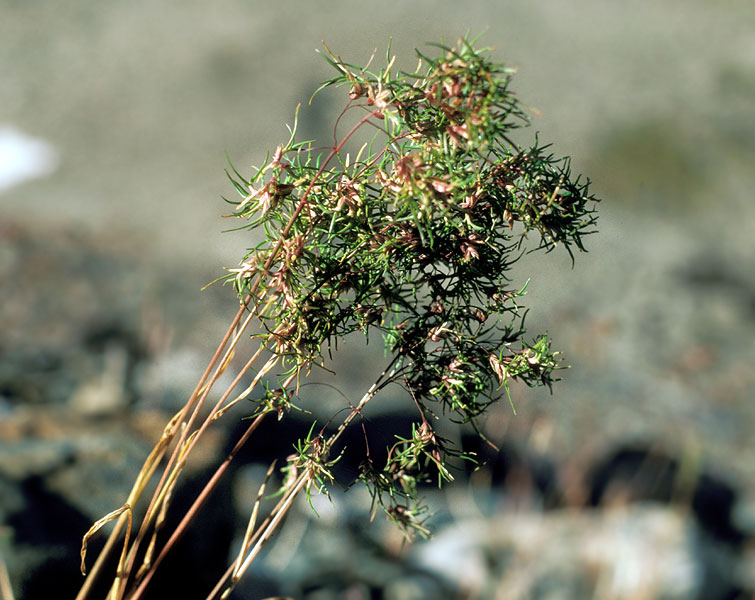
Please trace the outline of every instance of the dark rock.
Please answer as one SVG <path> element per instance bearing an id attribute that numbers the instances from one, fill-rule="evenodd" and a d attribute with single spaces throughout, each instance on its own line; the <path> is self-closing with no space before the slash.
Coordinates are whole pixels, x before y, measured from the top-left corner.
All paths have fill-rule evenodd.
<path id="1" fill-rule="evenodd" d="M 738 500 L 737 491 L 731 484 L 720 477 L 705 471 L 689 473 L 683 472 L 680 460 L 647 446 L 621 447 L 597 463 L 588 476 L 590 490 L 589 495 L 589 505 L 596 506 L 605 504 L 650 501 L 669 503 L 689 504 L 702 529 L 714 538 L 738 548 L 745 537 L 732 520 L 734 509 Z"/>

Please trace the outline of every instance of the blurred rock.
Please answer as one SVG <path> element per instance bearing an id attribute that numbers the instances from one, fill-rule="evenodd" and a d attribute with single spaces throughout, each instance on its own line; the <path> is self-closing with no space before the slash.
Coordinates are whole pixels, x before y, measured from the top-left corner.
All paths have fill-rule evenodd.
<path id="1" fill-rule="evenodd" d="M 673 504 L 688 509 L 706 535 L 737 549 L 745 536 L 735 518 L 736 507 L 742 501 L 735 487 L 720 474 L 702 469 L 695 457 L 686 456 L 674 457 L 663 451 L 658 443 L 646 445 L 637 444 L 622 446 L 600 458 L 586 474 L 589 487 L 588 502 L 590 506 L 625 506 L 631 503 L 653 501 Z"/>
<path id="2" fill-rule="evenodd" d="M 462 597 L 520 599 L 525 600 L 559 598 L 609 598 L 617 600 L 633 600 L 637 598 L 670 599 L 723 599 L 730 590 L 725 586 L 702 596 L 706 577 L 716 556 L 705 556 L 696 549 L 701 540 L 699 532 L 680 510 L 655 505 L 635 505 L 624 509 L 587 512 L 561 511 L 546 513 L 519 512 L 490 519 L 456 523 L 438 531 L 434 539 L 413 549 L 412 555 L 419 564 L 452 581 L 462 590 Z"/>
<path id="3" fill-rule="evenodd" d="M 104 352 L 102 370 L 98 377 L 84 382 L 78 386 L 72 395 L 69 404 L 71 409 L 83 415 L 90 416 L 110 414 L 123 410 L 129 402 L 129 396 L 126 390 L 127 383 L 128 355 L 126 351 L 122 346 L 111 344 L 106 347 Z"/>
<path id="4" fill-rule="evenodd" d="M 72 460 L 75 454 L 75 445 L 73 441 L 65 439 L 59 440 L 48 440 L 27 439 L 11 444 L 0 444 L 0 475 L 12 480 L 19 480 L 29 476 L 47 476 Z"/>

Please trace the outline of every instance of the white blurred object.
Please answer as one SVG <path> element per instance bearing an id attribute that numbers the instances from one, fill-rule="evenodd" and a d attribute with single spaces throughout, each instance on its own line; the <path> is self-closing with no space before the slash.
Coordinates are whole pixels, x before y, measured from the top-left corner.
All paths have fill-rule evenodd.
<path id="1" fill-rule="evenodd" d="M 607 600 L 667 599 L 680 600 L 699 597 L 704 583 L 703 579 L 713 568 L 698 550 L 701 544 L 708 544 L 685 512 L 674 507 L 647 503 L 590 511 L 556 510 L 542 513 L 525 511 L 506 513 L 494 518 L 460 521 L 437 531 L 432 539 L 413 548 L 414 558 L 418 565 L 433 572 L 442 573 L 471 596 L 510 600 L 537 598 L 559 599 L 588 598 Z"/>
<path id="2" fill-rule="evenodd" d="M 52 145 L 41 139 L 32 137 L 9 125 L 0 125 L 0 193 L 29 180 L 47 176 L 53 173 L 59 166 L 59 155 Z"/>

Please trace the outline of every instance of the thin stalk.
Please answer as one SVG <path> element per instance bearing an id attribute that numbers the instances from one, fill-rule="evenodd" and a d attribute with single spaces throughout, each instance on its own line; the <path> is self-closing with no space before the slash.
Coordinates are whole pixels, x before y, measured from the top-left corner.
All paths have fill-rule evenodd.
<path id="1" fill-rule="evenodd" d="M 267 516 L 249 539 L 249 544 L 255 543 L 266 528 L 276 513 L 277 514 L 281 509 L 281 508 L 287 500 L 287 495 L 284 495 L 279 501 L 273 509 L 269 512 Z M 228 568 L 227 570 L 207 597 L 206 600 L 212 600 L 220 591 L 228 578 L 232 576 L 238 565 L 238 560 L 235 560 Z M 298 479 L 294 482 L 295 486 Z"/>
<path id="2" fill-rule="evenodd" d="M 261 550 L 263 545 L 270 539 L 284 517 L 290 509 L 293 501 L 314 478 L 311 469 L 305 467 L 281 500 L 269 514 L 268 518 L 263 522 L 251 538 L 249 543 L 254 545 L 240 565 L 228 570 L 215 587 L 206 600 L 212 600 L 221 588 L 225 580 L 231 577 L 231 581 L 220 598 L 225 598 L 240 579 Z M 370 400 L 376 396 L 386 375 L 390 373 L 391 378 L 394 374 L 394 367 L 399 358 L 395 356 L 348 415 L 344 421 L 328 440 L 325 445 L 326 451 L 334 445 L 344 432 Z M 238 561 L 233 561 L 236 566 Z M 134 597 L 128 600 L 136 600 Z"/>
<path id="3" fill-rule="evenodd" d="M 122 516 L 117 522 L 103 548 L 78 593 L 75 600 L 84 600 L 88 595 L 93 585 L 101 571 L 121 532 L 127 521 L 126 517 Z M 224 348 L 245 311 L 251 296 L 247 296 L 232 321 L 190 397 L 177 422 L 182 421 L 188 412 L 193 401 L 219 359 Z M 163 442 L 162 438 L 156 446 L 153 453 L 158 449 Z M 135 498 L 129 498 L 135 502 L 142 490 Z M 158 487 L 164 482 L 165 473 Z M 166 444 L 162 449 L 162 455 L 167 447 Z"/>
<path id="4" fill-rule="evenodd" d="M 262 346 L 249 360 L 241 370 L 200 427 L 195 433 L 181 453 L 181 457 L 171 472 L 179 471 L 185 463 L 189 454 L 193 449 L 197 442 L 198 438 L 211 423 L 213 415 L 216 414 L 231 392 L 256 360 L 262 352 Z M 184 519 L 174 533 L 166 545 L 162 550 L 161 555 L 166 554 L 168 550 L 182 534 L 189 522 L 184 523 Z M 130 551 L 130 557 L 128 567 L 128 573 L 133 569 L 133 565 L 136 555 L 137 543 L 135 542 Z M 157 513 L 153 512 L 145 516 L 140 534 L 143 532 Z M 200 494 L 200 496 L 190 510 L 192 517 L 205 497 Z M 156 568 L 156 562 L 151 568 Z M 162 500 L 157 503 L 162 504 Z M 214 483 L 210 488 L 214 487 Z"/>
<path id="5" fill-rule="evenodd" d="M 229 590 L 235 585 L 257 555 L 260 551 L 262 547 L 272 536 L 291 507 L 294 500 L 298 495 L 311 480 L 312 476 L 310 470 L 305 470 L 299 476 L 290 490 L 286 495 L 283 503 L 279 510 L 275 513 L 268 525 L 263 530 L 252 549 L 238 569 L 236 575 L 232 580 Z"/>
<path id="6" fill-rule="evenodd" d="M 129 551 L 128 565 L 124 571 L 126 578 L 131 573 L 138 549 L 147 532 L 148 528 L 158 513 L 158 508 L 166 496 L 167 488 L 165 484 L 174 472 L 182 467 L 178 460 L 178 456 L 183 452 L 185 464 L 187 454 L 195 445 L 209 422 L 209 417 L 196 433 L 189 443 L 188 452 L 184 447 L 188 434 L 193 423 L 212 386 L 224 370 L 231 353 L 240 338 L 241 333 L 248 325 L 254 312 L 253 310 L 246 318 L 242 327 L 236 334 L 223 355 L 223 359 L 206 388 L 202 392 L 202 387 L 211 368 L 208 368 L 181 413 L 177 422 L 182 422 L 193 404 L 195 405 L 194 410 L 180 437 L 166 466 L 148 507 L 138 533 Z M 228 345 L 230 334 L 237 326 L 250 297 L 246 301 L 237 314 L 233 322 L 211 362 L 217 364 L 224 346 Z M 238 375 L 226 393 L 210 415 L 218 409 L 244 374 L 251 366 L 254 360 L 260 355 L 258 351 Z M 126 588 L 122 588 L 121 593 L 116 597 L 121 599 Z M 197 400 L 197 393 L 201 394 Z"/>
<path id="7" fill-rule="evenodd" d="M 128 596 L 128 600 L 138 600 L 144 593 L 157 568 L 169 551 L 181 537 L 197 512 L 227 469 L 233 459 L 268 413 L 264 413 L 255 418 L 226 458 L 216 471 L 200 493 L 156 558 L 151 567 L 140 582 L 136 590 Z"/>

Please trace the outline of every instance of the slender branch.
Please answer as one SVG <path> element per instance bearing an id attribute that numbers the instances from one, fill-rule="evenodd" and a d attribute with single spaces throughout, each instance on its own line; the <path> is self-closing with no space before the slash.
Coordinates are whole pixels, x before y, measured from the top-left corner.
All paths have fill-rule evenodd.
<path id="1" fill-rule="evenodd" d="M 295 497 L 313 480 L 314 476 L 310 469 L 306 465 L 302 472 L 290 486 L 283 498 L 271 512 L 268 519 L 263 522 L 252 537 L 251 541 L 254 545 L 240 566 L 227 572 L 206 600 L 211 600 L 231 573 L 235 573 L 224 593 L 224 598 L 235 585 L 259 553 L 262 547 L 271 537 L 290 508 Z M 335 432 L 331 436 L 325 444 L 325 448 L 331 448 L 357 416 L 361 416 L 361 411 L 377 394 L 386 375 L 392 378 L 394 368 L 398 360 L 396 355 L 382 372 Z"/>

